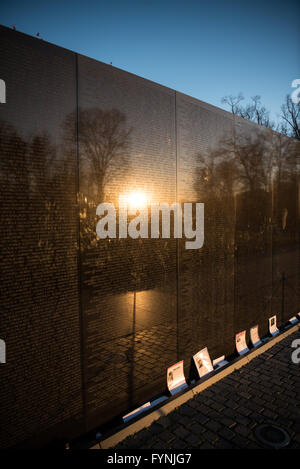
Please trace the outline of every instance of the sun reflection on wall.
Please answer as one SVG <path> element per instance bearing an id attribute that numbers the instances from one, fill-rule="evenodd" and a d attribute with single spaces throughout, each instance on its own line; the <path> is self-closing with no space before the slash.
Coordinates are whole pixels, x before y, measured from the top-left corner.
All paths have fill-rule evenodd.
<path id="1" fill-rule="evenodd" d="M 134 209 L 137 210 L 145 208 L 149 205 L 151 200 L 151 196 L 148 194 L 140 190 L 134 190 L 136 191 L 129 192 L 125 194 L 121 194 L 119 197 L 119 205 L 122 206 L 126 206 L 130 209 Z"/>

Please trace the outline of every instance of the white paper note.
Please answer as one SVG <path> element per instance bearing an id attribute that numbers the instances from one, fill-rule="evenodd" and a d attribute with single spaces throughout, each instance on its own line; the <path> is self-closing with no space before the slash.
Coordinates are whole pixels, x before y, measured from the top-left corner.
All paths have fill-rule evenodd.
<path id="1" fill-rule="evenodd" d="M 246 330 L 245 330 L 236 334 L 235 339 L 236 349 L 239 354 L 242 355 L 248 352 L 249 350 L 246 343 Z"/>
<path id="2" fill-rule="evenodd" d="M 167 369 L 167 386 L 169 390 L 172 395 L 178 392 L 187 387 L 187 384 L 185 379 L 183 366 L 184 362 L 183 360 L 179 362 L 172 366 Z"/>
<path id="3" fill-rule="evenodd" d="M 280 332 L 279 331 L 277 327 L 277 319 L 275 314 L 274 316 L 270 317 L 269 320 L 269 331 L 272 336 L 276 335 Z"/>
<path id="4" fill-rule="evenodd" d="M 206 347 L 193 356 L 194 362 L 196 366 L 200 378 L 201 378 L 206 375 L 212 371 L 213 371 L 213 367 L 209 354 L 207 347 Z"/>
<path id="5" fill-rule="evenodd" d="M 256 347 L 262 343 L 262 342 L 259 336 L 258 331 L 258 324 L 250 329 L 250 336 L 251 342 L 254 347 Z"/>

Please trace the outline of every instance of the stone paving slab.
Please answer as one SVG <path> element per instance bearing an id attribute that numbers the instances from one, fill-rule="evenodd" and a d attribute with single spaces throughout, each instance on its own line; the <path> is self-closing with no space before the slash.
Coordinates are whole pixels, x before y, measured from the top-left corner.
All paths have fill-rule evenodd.
<path id="1" fill-rule="evenodd" d="M 289 448 L 300 449 L 300 365 L 292 362 L 291 355 L 294 350 L 291 346 L 292 341 L 300 338 L 299 330 L 278 343 L 243 367 L 235 371 L 188 401 L 167 415 L 157 420 L 150 426 L 127 438 L 114 447 L 114 449 L 174 449 L 261 448 L 255 439 L 253 430 L 261 423 L 275 423 L 286 429 L 292 438 Z"/>

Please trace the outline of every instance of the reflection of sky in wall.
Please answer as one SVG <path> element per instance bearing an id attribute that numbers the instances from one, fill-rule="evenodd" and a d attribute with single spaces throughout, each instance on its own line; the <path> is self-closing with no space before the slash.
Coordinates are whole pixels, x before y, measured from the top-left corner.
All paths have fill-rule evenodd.
<path id="1" fill-rule="evenodd" d="M 11 0 L 1 4 L 1 20 L 4 25 L 16 24 L 18 30 L 34 35 L 39 32 L 45 40 L 78 52 L 129 71 L 218 106 L 222 96 L 243 91 L 247 98 L 256 94 L 262 95 L 265 105 L 271 109 L 274 117 L 280 110 L 285 94 L 290 92 L 292 80 L 300 77 L 300 5 L 298 0 L 255 0 L 249 2 L 234 0 L 217 0 L 210 2 L 199 0 L 151 0 L 112 0 L 106 3 L 92 0 L 87 3 L 78 0 L 60 2 L 56 0 L 49 2 Z"/>

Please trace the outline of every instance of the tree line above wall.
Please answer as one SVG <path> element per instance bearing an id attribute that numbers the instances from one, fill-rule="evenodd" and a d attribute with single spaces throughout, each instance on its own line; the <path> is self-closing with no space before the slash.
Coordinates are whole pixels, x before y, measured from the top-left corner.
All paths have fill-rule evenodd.
<path id="1" fill-rule="evenodd" d="M 240 103 L 245 99 L 241 91 L 237 96 L 229 95 L 222 98 L 221 102 L 229 107 L 231 112 L 234 114 L 279 132 L 290 137 L 300 140 L 300 100 L 297 104 L 293 101 L 290 95 L 286 95 L 285 101 L 281 107 L 280 121 L 276 124 L 270 118 L 270 111 L 261 103 L 261 96 L 258 95 L 251 97 L 251 102 L 244 105 Z"/>

